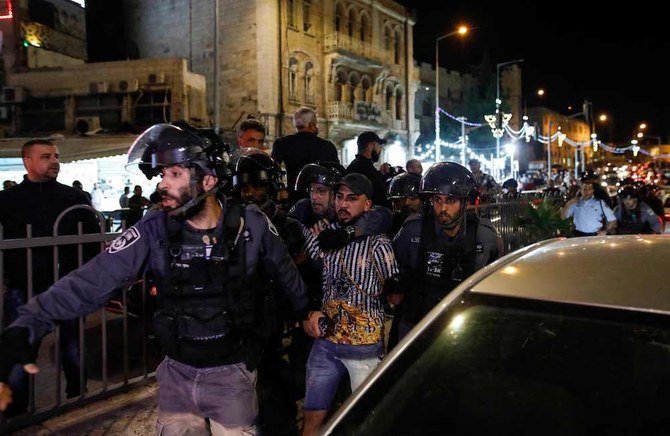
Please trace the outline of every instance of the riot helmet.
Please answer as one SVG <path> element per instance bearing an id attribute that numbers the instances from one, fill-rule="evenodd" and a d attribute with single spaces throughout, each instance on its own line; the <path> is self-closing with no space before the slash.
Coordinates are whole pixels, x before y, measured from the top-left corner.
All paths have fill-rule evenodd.
<path id="1" fill-rule="evenodd" d="M 465 199 L 469 197 L 472 191 L 476 189 L 477 184 L 472 173 L 464 167 L 458 164 L 451 162 L 441 162 L 432 165 L 421 179 L 419 194 L 426 195 L 440 194 Z"/>
<path id="2" fill-rule="evenodd" d="M 640 193 L 638 189 L 634 186 L 630 185 L 620 187 L 617 193 L 617 196 L 621 199 L 631 198 L 638 199 L 640 198 Z"/>
<path id="3" fill-rule="evenodd" d="M 242 185 L 249 184 L 259 186 L 263 185 L 268 187 L 268 194 L 273 197 L 279 191 L 285 188 L 282 178 L 283 172 L 277 163 L 267 154 L 261 150 L 252 148 L 239 149 L 239 153 L 231 164 L 233 175 L 233 188 L 237 190 L 241 189 Z"/>
<path id="4" fill-rule="evenodd" d="M 388 194 L 388 199 L 396 199 L 406 197 L 410 198 L 418 196 L 421 182 L 421 176 L 411 173 L 406 172 L 397 175 L 392 178 L 389 185 Z"/>
<path id="5" fill-rule="evenodd" d="M 226 175 L 225 167 L 229 160 L 227 146 L 219 139 L 213 141 L 211 135 L 206 135 L 184 122 L 177 122 L 170 124 L 157 124 L 147 129 L 134 141 L 129 150 L 126 168 L 132 171 L 135 166 L 149 179 L 160 174 L 163 167 L 177 165 L 188 167 L 198 166 L 205 174 L 209 174 L 219 177 L 221 183 L 225 181 Z"/>
<path id="6" fill-rule="evenodd" d="M 462 222 L 465 215 L 466 208 L 471 196 L 477 189 L 477 184 L 472 173 L 464 167 L 458 164 L 451 162 L 441 162 L 432 165 L 427 171 L 421 180 L 420 189 L 420 194 L 427 198 L 431 198 L 431 203 L 436 218 L 443 229 L 449 230 L 454 228 Z M 435 199 L 435 195 L 442 195 L 453 198 L 458 199 L 460 204 L 458 212 L 449 217 L 447 216 L 443 223 L 441 216 L 447 212 L 438 213 L 437 210 L 440 206 L 434 202 L 440 200 L 439 198 Z"/>
<path id="7" fill-rule="evenodd" d="M 180 121 L 170 124 L 158 124 L 146 129 L 134 142 L 129 149 L 126 167 L 131 172 L 136 168 L 149 179 L 161 174 L 164 167 L 179 165 L 190 170 L 190 197 L 186 202 L 175 209 L 168 212 L 170 216 L 188 217 L 194 211 L 193 207 L 197 205 L 202 206 L 206 197 L 215 193 L 221 184 L 226 182 L 229 174 L 226 165 L 229 159 L 227 147 L 217 136 L 213 138 L 209 135 L 202 134 L 199 130 L 185 122 Z M 211 175 L 217 177 L 217 185 L 208 191 L 200 192 L 198 186 L 198 176 L 196 168 L 206 175 Z"/>
<path id="8" fill-rule="evenodd" d="M 323 161 L 311 163 L 304 166 L 299 173 L 296 179 L 295 188 L 296 192 L 304 194 L 308 193 L 312 183 L 322 184 L 331 188 L 332 189 L 336 183 L 341 180 L 345 171 L 341 164 L 337 162 Z"/>

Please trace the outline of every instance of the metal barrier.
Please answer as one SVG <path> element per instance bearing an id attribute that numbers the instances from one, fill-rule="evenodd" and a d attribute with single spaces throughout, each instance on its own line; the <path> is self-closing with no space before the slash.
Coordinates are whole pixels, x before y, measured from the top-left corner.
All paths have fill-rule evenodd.
<path id="1" fill-rule="evenodd" d="M 109 307 L 101 309 L 78 320 L 79 387 L 80 396 L 63 400 L 64 391 L 61 371 L 60 326 L 42 341 L 37 363 L 41 370 L 37 375 L 29 375 L 27 412 L 8 419 L 0 416 L 0 433 L 15 430 L 44 420 L 92 401 L 104 398 L 127 389 L 130 385 L 147 382 L 153 378 L 155 366 L 161 356 L 150 353 L 148 340 L 147 285 L 145 280 L 140 280 L 131 288 L 118 288 L 119 301 L 112 312 Z M 4 301 L 7 290 L 5 286 L 4 255 L 18 255 L 7 250 L 25 250 L 27 279 L 27 289 L 23 290 L 28 299 L 33 296 L 33 278 L 42 272 L 33 270 L 34 250 L 41 248 L 51 248 L 53 257 L 54 282 L 60 278 L 59 247 L 77 245 L 77 265 L 83 265 L 86 244 L 99 244 L 101 251 L 107 243 L 121 234 L 108 229 L 109 219 L 91 207 L 84 205 L 76 205 L 65 210 L 58 217 L 53 227 L 53 236 L 33 237 L 32 225 L 26 225 L 26 239 L 4 239 L 2 226 L 0 224 L 0 283 L 3 291 L 0 300 L 0 333 L 6 327 Z M 82 221 L 77 223 L 77 234 L 60 235 L 58 229 L 64 217 L 74 211 L 88 211 L 95 214 L 99 233 L 84 233 Z M 141 293 L 135 304 L 140 308 L 129 314 L 129 291 Z"/>
<path id="2" fill-rule="evenodd" d="M 498 196 L 495 203 L 483 204 L 469 207 L 479 216 L 490 220 L 502 238 L 503 244 L 501 256 L 523 247 L 539 241 L 536 235 L 532 234 L 522 223 L 520 219 L 529 203 L 535 202 L 539 202 L 547 200 L 557 206 L 562 206 L 565 202 L 563 195 L 544 195 L 541 193 L 532 193 L 510 197 Z"/>

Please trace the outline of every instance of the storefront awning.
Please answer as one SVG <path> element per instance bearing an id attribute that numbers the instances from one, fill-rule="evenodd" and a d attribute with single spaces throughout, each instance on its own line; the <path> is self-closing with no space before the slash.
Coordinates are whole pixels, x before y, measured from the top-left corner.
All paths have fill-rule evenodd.
<path id="1" fill-rule="evenodd" d="M 80 160 L 113 156 L 127 153 L 128 150 L 137 136 L 132 134 L 116 135 L 102 135 L 82 136 L 60 136 L 56 138 L 48 138 L 58 146 L 60 157 L 60 161 L 64 163 Z M 21 155 L 21 148 L 24 143 L 34 138 L 22 137 L 24 138 L 10 138 L 0 139 L 0 158 L 19 158 Z"/>

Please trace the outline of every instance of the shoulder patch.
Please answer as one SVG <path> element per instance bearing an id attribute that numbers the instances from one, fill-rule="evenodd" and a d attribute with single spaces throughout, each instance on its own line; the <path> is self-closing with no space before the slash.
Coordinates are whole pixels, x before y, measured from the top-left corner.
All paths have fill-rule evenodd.
<path id="1" fill-rule="evenodd" d="M 133 226 L 129 228 L 111 243 L 111 245 L 107 248 L 107 252 L 111 254 L 117 253 L 124 250 L 132 245 L 136 242 L 142 238 L 138 230 Z"/>

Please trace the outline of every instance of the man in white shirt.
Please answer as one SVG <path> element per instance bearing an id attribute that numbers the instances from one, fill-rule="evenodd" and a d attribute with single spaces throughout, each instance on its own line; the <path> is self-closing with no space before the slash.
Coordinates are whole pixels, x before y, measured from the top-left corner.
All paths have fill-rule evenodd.
<path id="1" fill-rule="evenodd" d="M 594 197 L 594 187 L 592 182 L 583 182 L 576 197 L 567 202 L 562 211 L 562 219 L 573 217 L 573 222 L 575 226 L 575 236 L 588 236 L 605 235 L 609 233 L 613 233 L 616 228 L 616 217 L 605 201 L 598 199 Z"/>

